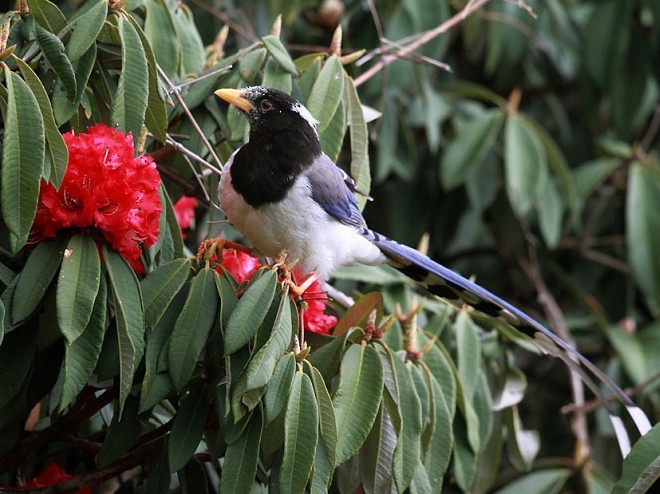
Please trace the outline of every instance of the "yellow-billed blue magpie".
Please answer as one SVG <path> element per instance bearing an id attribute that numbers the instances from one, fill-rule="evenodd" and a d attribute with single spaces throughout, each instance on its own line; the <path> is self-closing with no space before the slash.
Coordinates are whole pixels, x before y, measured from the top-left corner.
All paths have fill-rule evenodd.
<path id="1" fill-rule="evenodd" d="M 284 92 L 272 88 L 248 87 L 241 89 L 219 89 L 214 94 L 245 112 L 250 126 L 249 141 L 235 151 L 224 166 L 219 189 L 220 205 L 227 218 L 264 256 L 275 257 L 285 250 L 290 259 L 297 259 L 303 272 L 325 282 L 339 267 L 356 262 L 370 264 L 388 263 L 411 278 L 432 293 L 443 298 L 465 303 L 484 313 L 504 319 L 526 333 L 541 350 L 559 358 L 576 371 L 597 396 L 602 397 L 611 418 L 624 456 L 630 450 L 630 441 L 622 422 L 601 392 L 594 378 L 608 387 L 625 406 L 642 435 L 652 427 L 647 417 L 613 381 L 571 345 L 522 311 L 483 288 L 416 251 L 369 229 L 359 209 L 354 193 L 360 193 L 352 179 L 338 167 L 322 150 L 316 127 L 317 121 L 301 103 Z"/>

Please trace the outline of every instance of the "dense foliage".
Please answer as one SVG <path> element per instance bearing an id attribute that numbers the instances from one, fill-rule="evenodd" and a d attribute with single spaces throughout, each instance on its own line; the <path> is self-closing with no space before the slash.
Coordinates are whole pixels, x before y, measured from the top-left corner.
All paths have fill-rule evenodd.
<path id="1" fill-rule="evenodd" d="M 317 119 L 323 149 L 376 198 L 364 208 L 370 227 L 424 251 L 546 322 L 628 390 L 655 423 L 660 413 L 660 216 L 659 107 L 660 3 L 653 0 L 481 0 L 253 1 L 98 0 L 58 2 L 27 0 L 0 16 L 0 108 L 2 117 L 0 257 L 0 487 L 34 489 L 58 482 L 58 492 L 86 492 L 100 485 L 123 492 L 276 492 L 440 492 L 626 492 L 633 486 L 644 493 L 657 477 L 658 426 L 637 442 L 623 464 L 604 411 L 558 361 L 538 354 L 526 338 L 500 320 L 429 297 L 387 267 L 351 267 L 338 272 L 332 284 L 356 302 L 292 301 L 280 269 L 238 256 L 226 259 L 212 243 L 195 258 L 200 241 L 218 235 L 241 242 L 217 209 L 217 169 L 247 137 L 247 121 L 212 95 L 214 89 L 256 84 L 284 89 L 302 100 Z M 304 308 L 317 327 L 302 326 Z"/>

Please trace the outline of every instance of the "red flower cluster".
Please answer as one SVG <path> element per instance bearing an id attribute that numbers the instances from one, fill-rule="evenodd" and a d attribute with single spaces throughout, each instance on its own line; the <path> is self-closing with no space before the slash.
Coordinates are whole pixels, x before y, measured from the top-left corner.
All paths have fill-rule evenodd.
<path id="1" fill-rule="evenodd" d="M 329 334 L 337 321 L 336 317 L 325 313 L 327 298 L 323 292 L 319 282 L 316 281 L 311 284 L 302 297 L 306 304 L 302 312 L 305 329 L 314 333 Z M 234 249 L 223 249 L 221 266 L 225 269 L 240 283 L 249 280 L 256 271 L 262 266 L 258 259 L 247 254 Z"/>
<path id="2" fill-rule="evenodd" d="M 42 488 L 54 485 L 65 481 L 75 477 L 75 476 L 68 473 L 56 463 L 52 461 L 42 473 L 30 480 L 20 485 L 16 490 L 25 491 L 37 488 Z M 80 494 L 92 494 L 92 489 L 88 488 L 84 488 L 77 491 Z"/>
<path id="3" fill-rule="evenodd" d="M 181 196 L 173 206 L 176 219 L 182 231 L 191 227 L 195 216 L 195 209 L 198 205 L 197 199 L 187 196 Z M 186 234 L 182 232 L 183 238 L 186 238 Z"/>
<path id="4" fill-rule="evenodd" d="M 56 190 L 52 184 L 42 181 L 38 207 L 30 238 L 33 243 L 55 236 L 62 229 L 75 228 L 101 238 L 120 253 L 136 269 L 142 269 L 140 262 L 141 245 L 150 246 L 156 242 L 159 234 L 159 219 L 162 208 L 159 193 L 160 177 L 152 158 L 147 156 L 135 156 L 132 136 L 99 124 L 89 128 L 87 133 L 76 134 L 72 131 L 63 135 L 69 152 L 68 167 L 60 188 Z"/>

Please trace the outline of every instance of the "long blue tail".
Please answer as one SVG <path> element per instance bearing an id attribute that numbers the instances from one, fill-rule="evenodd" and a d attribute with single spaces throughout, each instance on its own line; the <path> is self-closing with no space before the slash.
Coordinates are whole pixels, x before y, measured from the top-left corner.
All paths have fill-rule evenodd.
<path id="1" fill-rule="evenodd" d="M 626 408 L 641 435 L 651 429 L 650 421 L 644 413 L 608 376 L 568 343 L 534 319 L 519 309 L 480 286 L 432 260 L 414 249 L 401 244 L 379 234 L 365 229 L 363 234 L 379 247 L 388 260 L 389 264 L 409 277 L 431 293 L 445 299 L 469 305 L 486 314 L 503 319 L 530 337 L 533 343 L 544 352 L 559 358 L 582 378 L 584 382 L 602 402 L 610 416 L 623 456 L 630 452 L 630 440 L 622 421 L 594 381 L 594 378 L 608 387 L 617 398 Z"/>

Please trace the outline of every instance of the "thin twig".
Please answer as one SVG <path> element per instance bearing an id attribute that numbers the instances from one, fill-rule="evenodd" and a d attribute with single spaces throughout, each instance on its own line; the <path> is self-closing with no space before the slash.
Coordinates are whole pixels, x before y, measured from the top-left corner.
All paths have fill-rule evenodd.
<path id="1" fill-rule="evenodd" d="M 446 21 L 438 26 L 421 34 L 417 39 L 394 54 L 384 56 L 373 66 L 355 79 L 355 86 L 358 87 L 371 78 L 392 62 L 412 52 L 431 41 L 455 26 L 461 23 L 467 17 L 486 4 L 491 0 L 475 0 L 469 2 L 466 7 Z"/>
<path id="2" fill-rule="evenodd" d="M 256 41 L 257 37 L 252 33 L 247 31 L 243 27 L 236 23 L 234 21 L 230 16 L 212 7 L 202 0 L 191 0 L 195 5 L 227 25 L 245 39 L 251 41 Z"/>
<path id="3" fill-rule="evenodd" d="M 187 148 L 184 145 L 173 139 L 168 133 L 167 138 L 167 143 L 173 147 L 179 152 L 183 155 L 199 163 L 206 168 L 219 175 L 221 175 L 222 171 L 208 162 L 192 151 Z"/>
<path id="4" fill-rule="evenodd" d="M 655 109 L 651 121 L 648 128 L 643 137 L 639 147 L 641 151 L 645 154 L 650 147 L 652 143 L 655 139 L 657 135 L 660 128 L 660 104 L 655 107 Z"/>

